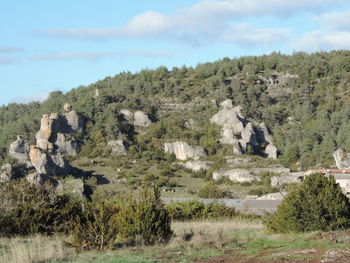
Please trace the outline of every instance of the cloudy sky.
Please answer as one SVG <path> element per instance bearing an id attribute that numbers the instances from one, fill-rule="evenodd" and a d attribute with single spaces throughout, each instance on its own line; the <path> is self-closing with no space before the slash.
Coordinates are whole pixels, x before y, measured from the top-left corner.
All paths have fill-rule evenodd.
<path id="1" fill-rule="evenodd" d="M 134 1 L 106 0 L 70 0 L 50 1 L 44 0 L 18 1 L 0 0 L 0 84 L 1 88 L 0 105 L 12 102 L 25 102 L 36 99 L 41 100 L 51 91 L 56 90 L 67 91 L 80 85 L 86 85 L 108 76 L 112 76 L 123 71 L 135 72 L 143 68 L 155 68 L 162 65 L 169 67 L 186 65 L 193 66 L 201 62 L 214 61 L 223 57 L 233 57 L 267 54 L 275 51 L 290 54 L 296 51 L 316 52 L 350 48 L 350 0 L 178 0 L 165 1 L 161 0 Z"/>

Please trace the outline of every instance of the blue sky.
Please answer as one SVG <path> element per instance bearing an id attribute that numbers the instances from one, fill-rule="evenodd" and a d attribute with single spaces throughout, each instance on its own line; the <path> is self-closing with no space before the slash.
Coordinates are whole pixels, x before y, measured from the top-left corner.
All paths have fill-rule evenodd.
<path id="1" fill-rule="evenodd" d="M 267 54 L 276 51 L 290 54 L 294 51 L 302 51 L 311 52 L 350 48 L 350 1 L 346 0 L 177 0 L 168 1 L 154 0 L 143 1 L 95 0 L 71 0 L 49 1 L 45 0 L 17 1 L 0 0 L 0 82 L 1 88 L 0 105 L 12 102 L 25 102 L 36 99 L 42 99 L 53 90 L 67 91 L 78 86 L 88 84 L 123 71 L 135 72 L 143 68 L 169 67 L 186 65 L 193 66 L 201 62 L 214 61 L 220 58 Z"/>

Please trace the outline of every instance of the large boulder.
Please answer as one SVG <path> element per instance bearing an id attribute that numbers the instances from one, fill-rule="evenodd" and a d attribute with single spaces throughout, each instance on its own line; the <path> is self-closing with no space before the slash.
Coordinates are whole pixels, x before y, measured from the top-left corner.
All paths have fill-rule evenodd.
<path id="1" fill-rule="evenodd" d="M 241 182 L 239 183 L 246 182 L 250 182 L 259 181 L 262 179 L 258 176 L 256 176 L 252 175 L 250 171 L 246 169 L 233 169 L 229 170 L 217 171 L 213 173 L 213 178 L 215 181 L 225 177 L 234 182 Z"/>
<path id="2" fill-rule="evenodd" d="M 134 125 L 137 126 L 143 127 L 147 127 L 152 124 L 151 120 L 149 118 L 144 112 L 140 111 L 136 111 L 134 114 Z"/>
<path id="3" fill-rule="evenodd" d="M 17 136 L 17 140 L 12 143 L 11 144 L 9 150 L 9 156 L 10 156 L 15 159 L 20 163 L 25 164 L 28 166 L 30 166 L 29 158 L 28 153 L 29 155 L 29 146 L 24 140 L 22 136 Z"/>
<path id="4" fill-rule="evenodd" d="M 31 146 L 29 155 L 30 157 L 31 162 L 33 165 L 37 173 L 49 176 L 65 175 L 69 174 L 71 168 L 67 160 L 60 154 L 49 154 L 39 148 L 35 147 L 36 146 Z"/>
<path id="5" fill-rule="evenodd" d="M 73 133 L 82 132 L 84 128 L 85 123 L 84 119 L 81 115 L 74 111 L 70 111 L 70 112 L 64 114 L 65 119 L 66 121 L 67 127 L 64 127 L 64 124 L 61 131 L 67 133 Z"/>
<path id="6" fill-rule="evenodd" d="M 345 152 L 341 149 L 337 149 L 333 154 L 334 159 L 337 167 L 339 169 L 350 169 L 350 153 L 347 153 Z"/>
<path id="7" fill-rule="evenodd" d="M 70 138 L 65 135 L 66 134 L 61 133 L 57 133 L 54 141 L 54 145 L 58 148 L 55 150 L 63 155 L 74 156 L 76 156 L 80 145 L 78 141 L 73 138 Z"/>
<path id="8" fill-rule="evenodd" d="M 192 146 L 187 143 L 188 142 L 180 141 L 176 141 L 178 142 L 169 143 L 165 143 L 164 146 L 165 153 L 174 154 L 178 160 L 186 160 L 192 158 L 196 160 L 197 160 L 202 157 L 206 157 L 206 155 L 203 147 L 199 146 Z"/>
<path id="9" fill-rule="evenodd" d="M 295 183 L 299 183 L 303 180 L 304 176 L 304 173 L 302 172 L 296 172 L 294 173 L 286 174 L 278 176 L 275 176 L 271 177 L 271 185 L 272 187 L 276 187 L 288 184 Z"/>
<path id="10" fill-rule="evenodd" d="M 211 123 L 214 123 L 222 127 L 226 126 L 226 129 L 230 128 L 231 129 L 233 134 L 238 135 L 244 130 L 244 119 L 243 119 L 239 116 L 240 114 L 237 110 L 236 108 L 232 108 L 226 106 L 226 107 L 222 108 L 219 112 L 212 116 L 210 120 Z"/>
<path id="11" fill-rule="evenodd" d="M 133 120 L 134 115 L 131 111 L 126 109 L 122 109 L 120 112 L 125 118 L 126 120 L 131 121 Z"/>
<path id="12" fill-rule="evenodd" d="M 277 158 L 277 151 L 278 151 L 276 147 L 274 145 L 270 144 L 268 144 L 265 149 L 265 153 L 267 158 L 273 159 L 276 160 Z"/>
<path id="13" fill-rule="evenodd" d="M 211 164 L 210 163 L 206 161 L 196 160 L 190 160 L 192 161 L 187 161 L 187 162 L 182 164 L 185 168 L 189 169 L 195 172 L 202 170 L 209 170 L 211 168 Z"/>
<path id="14" fill-rule="evenodd" d="M 127 155 L 127 151 L 125 146 L 123 140 L 110 140 L 107 145 L 110 147 L 111 147 L 111 153 L 116 155 L 120 155 L 124 156 Z"/>

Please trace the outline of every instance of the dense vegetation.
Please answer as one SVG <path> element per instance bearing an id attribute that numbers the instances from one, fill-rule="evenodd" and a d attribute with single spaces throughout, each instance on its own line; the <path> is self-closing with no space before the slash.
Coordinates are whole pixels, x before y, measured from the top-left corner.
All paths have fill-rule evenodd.
<path id="1" fill-rule="evenodd" d="M 232 99 L 235 105 L 242 105 L 247 117 L 258 122 L 264 121 L 273 134 L 283 162 L 292 167 L 296 165 L 306 168 L 316 166 L 325 166 L 331 163 L 332 153 L 338 146 L 350 151 L 350 140 L 347 134 L 350 127 L 350 95 L 349 91 L 350 69 L 350 51 L 334 51 L 309 54 L 299 52 L 289 56 L 277 53 L 256 57 L 243 57 L 235 59 L 225 58 L 217 62 L 200 64 L 196 68 L 186 67 L 169 69 L 162 67 L 152 70 L 145 69 L 135 74 L 124 72 L 113 77 L 109 77 L 88 86 L 76 88 L 65 94 L 58 91 L 51 93 L 48 100 L 43 103 L 11 104 L 0 108 L 0 138 L 1 158 L 4 159 L 10 142 L 14 140 L 18 134 L 24 135 L 27 140 L 33 142 L 35 133 L 38 129 L 40 116 L 45 113 L 62 111 L 62 105 L 66 102 L 71 103 L 76 111 L 81 112 L 88 120 L 87 132 L 82 138 L 87 141 L 87 148 L 83 153 L 97 156 L 104 153 L 98 146 L 110 139 L 122 136 L 133 146 L 133 153 L 143 152 L 147 147 L 147 158 L 159 158 L 159 141 L 166 139 L 177 139 L 182 138 L 205 146 L 210 154 L 215 155 L 218 150 L 215 141 L 218 131 L 215 127 L 208 125 L 208 119 L 216 109 L 210 102 L 213 99 L 221 101 L 227 98 Z M 138 135 L 119 113 L 122 108 L 134 110 L 140 109 L 148 113 L 151 118 L 160 121 L 151 127 L 148 135 Z M 164 104 L 170 102 L 181 103 L 191 105 L 181 115 L 164 111 Z M 196 129 L 189 129 L 184 123 L 193 117 L 198 124 Z M 100 96 L 94 99 L 95 89 L 99 89 Z M 264 81 L 268 77 L 272 83 Z"/>
<path id="2" fill-rule="evenodd" d="M 279 206 L 276 213 L 267 218 L 265 222 L 268 228 L 275 232 L 293 232 L 326 231 L 330 231 L 349 228 L 350 224 L 350 205 L 349 200 L 344 194 L 332 175 L 328 178 L 321 174 L 309 175 L 296 189 L 288 193 L 288 194 Z"/>

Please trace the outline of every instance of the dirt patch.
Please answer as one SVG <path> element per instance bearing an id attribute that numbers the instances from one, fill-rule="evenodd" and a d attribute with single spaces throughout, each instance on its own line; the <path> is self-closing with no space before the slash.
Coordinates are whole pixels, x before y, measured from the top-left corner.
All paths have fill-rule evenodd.
<path id="1" fill-rule="evenodd" d="M 331 263 L 335 262 L 340 263 L 346 263 L 350 262 L 350 249 L 346 249 L 338 248 L 336 249 L 331 249 L 325 252 L 322 258 L 319 262 L 322 263 Z"/>

